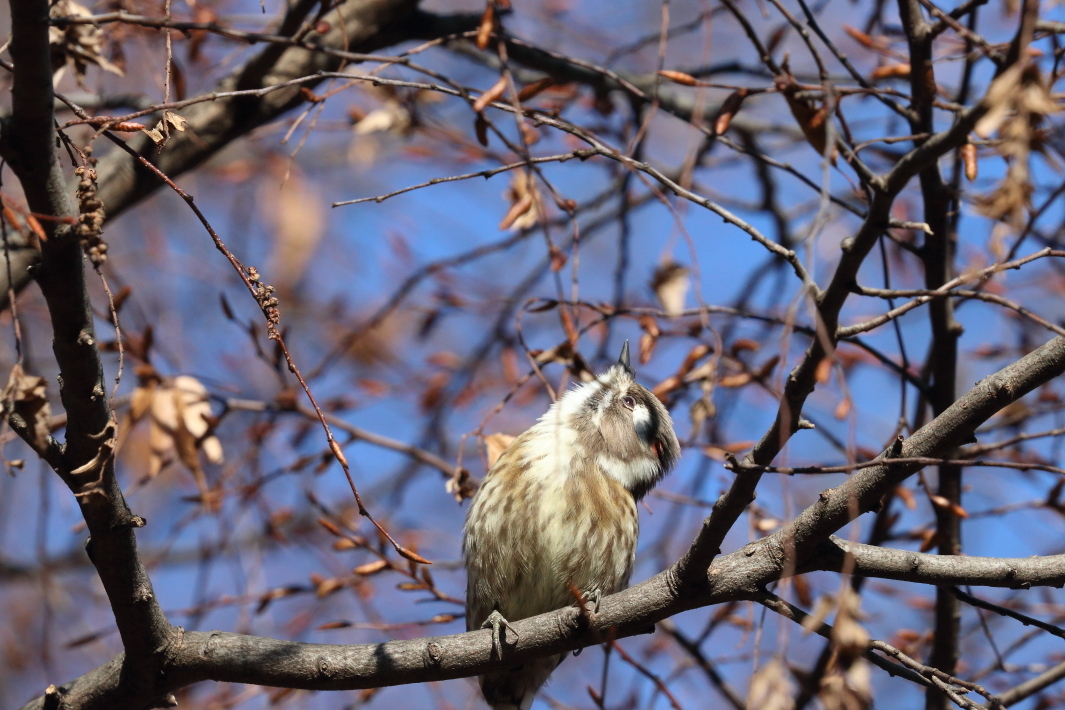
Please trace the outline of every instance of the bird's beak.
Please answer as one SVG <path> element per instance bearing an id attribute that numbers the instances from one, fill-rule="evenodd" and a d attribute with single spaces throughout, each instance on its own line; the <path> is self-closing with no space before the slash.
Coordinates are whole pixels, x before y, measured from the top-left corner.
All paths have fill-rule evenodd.
<path id="1" fill-rule="evenodd" d="M 625 371 L 631 375 L 635 374 L 631 366 L 629 344 L 627 340 L 624 343 L 622 350 L 617 363 L 618 366 L 622 367 Z"/>

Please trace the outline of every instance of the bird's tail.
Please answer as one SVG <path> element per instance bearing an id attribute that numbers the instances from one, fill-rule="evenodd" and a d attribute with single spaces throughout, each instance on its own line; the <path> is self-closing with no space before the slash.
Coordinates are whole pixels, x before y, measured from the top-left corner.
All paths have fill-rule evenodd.
<path id="1" fill-rule="evenodd" d="M 530 661 L 515 669 L 489 674 L 480 678 L 481 689 L 488 704 L 495 710 L 531 710 L 537 692 L 560 662 L 564 655 L 557 655 Z"/>
<path id="2" fill-rule="evenodd" d="M 535 693 L 527 693 L 522 699 L 519 705 L 511 702 L 497 703 L 492 705 L 492 710 L 530 710 L 532 706 L 535 697 Z"/>

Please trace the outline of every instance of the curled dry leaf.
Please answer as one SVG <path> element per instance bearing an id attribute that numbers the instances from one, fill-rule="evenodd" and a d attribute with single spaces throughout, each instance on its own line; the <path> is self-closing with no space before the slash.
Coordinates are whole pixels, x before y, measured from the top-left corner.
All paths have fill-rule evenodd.
<path id="1" fill-rule="evenodd" d="M 657 323 L 654 317 L 648 314 L 644 314 L 639 319 L 640 325 L 643 331 L 639 343 L 639 363 L 642 365 L 650 361 L 657 343 L 657 340 L 661 332 Z"/>
<path id="2" fill-rule="evenodd" d="M 24 423 L 23 428 L 29 435 L 29 443 L 35 451 L 43 451 L 48 448 L 50 437 L 51 414 L 46 392 L 47 384 L 45 378 L 27 375 L 20 364 L 15 363 L 3 392 L 4 407 L 8 418 L 18 416 Z"/>
<path id="3" fill-rule="evenodd" d="M 99 26 L 88 24 L 72 24 L 65 27 L 49 27 L 49 43 L 54 82 L 58 81 L 67 65 L 72 66 L 78 84 L 83 85 L 86 67 L 90 64 L 95 64 L 104 70 L 120 76 L 124 76 L 122 69 L 104 57 L 102 53 L 105 42 L 104 30 Z M 58 0 L 51 5 L 50 14 L 52 18 L 65 17 L 90 18 L 93 13 L 87 8 L 73 0 Z"/>
<path id="4" fill-rule="evenodd" d="M 689 409 L 689 414 L 692 431 L 699 431 L 705 421 L 710 418 L 716 415 L 716 406 L 709 396 L 704 396 L 693 402 Z M 704 385 L 709 383 L 704 381 Z"/>
<path id="5" fill-rule="evenodd" d="M 484 147 L 487 147 L 489 142 L 488 133 L 488 124 L 483 115 L 478 113 L 475 119 L 474 129 L 478 143 Z"/>
<path id="6" fill-rule="evenodd" d="M 650 333 L 645 332 L 641 335 L 639 343 L 639 363 L 643 365 L 648 363 L 653 355 L 657 342 L 657 338 Z"/>
<path id="7" fill-rule="evenodd" d="M 969 182 L 975 181 L 978 175 L 977 149 L 975 145 L 971 143 L 967 143 L 960 148 L 960 153 L 964 168 L 964 174 Z"/>
<path id="8" fill-rule="evenodd" d="M 524 102 L 536 96 L 546 89 L 555 85 L 555 81 L 550 77 L 546 77 L 538 80 L 526 85 L 519 91 L 518 96 L 519 102 Z"/>
<path id="9" fill-rule="evenodd" d="M 731 345 L 730 350 L 733 356 L 737 356 L 740 352 L 749 351 L 757 351 L 761 348 L 761 344 L 754 340 L 747 338 L 737 338 Z"/>
<path id="10" fill-rule="evenodd" d="M 825 384 L 830 380 L 833 361 L 831 358 L 825 357 L 817 365 L 815 377 L 818 384 Z"/>
<path id="11" fill-rule="evenodd" d="M 774 657 L 767 662 L 755 672 L 751 679 L 747 705 L 748 710 L 792 710 L 794 706 L 794 689 L 788 669 L 779 659 Z"/>
<path id="12" fill-rule="evenodd" d="M 938 544 L 939 538 L 938 530 L 931 528 L 922 533 L 922 542 L 919 548 L 919 552 L 927 552 L 934 548 Z"/>
<path id="13" fill-rule="evenodd" d="M 717 383 L 719 387 L 726 388 L 737 388 L 749 384 L 753 379 L 752 374 L 745 372 L 723 376 Z"/>
<path id="14" fill-rule="evenodd" d="M 691 275 L 688 267 L 667 260 L 657 267 L 653 275 L 650 285 L 668 315 L 677 316 L 683 313 L 687 294 L 691 284 Z"/>
<path id="15" fill-rule="evenodd" d="M 501 433 L 495 433 L 485 437 L 486 453 L 489 468 L 493 467 L 508 446 L 515 440 L 514 436 Z"/>
<path id="16" fill-rule="evenodd" d="M 848 665 L 856 659 L 860 658 L 868 648 L 870 638 L 868 633 L 859 622 L 861 618 L 860 609 L 860 597 L 850 586 L 844 586 L 840 596 L 831 639 L 842 665 Z"/>
<path id="17" fill-rule="evenodd" d="M 553 244 L 552 243 L 549 250 L 550 256 L 550 267 L 553 272 L 558 272 L 564 267 L 567 262 L 567 256 L 560 248 Z"/>
<path id="18" fill-rule="evenodd" d="M 155 127 L 151 129 L 144 128 L 140 129 L 157 145 L 161 146 L 165 140 L 162 132 L 160 129 L 162 125 L 162 120 Z"/>
<path id="19" fill-rule="evenodd" d="M 730 94 L 722 104 L 717 115 L 714 126 L 714 131 L 716 135 L 722 135 L 727 132 L 732 119 L 739 110 L 743 102 L 750 92 L 747 88 L 740 88 Z"/>
<path id="20" fill-rule="evenodd" d="M 911 511 L 916 510 L 917 506 L 917 502 L 912 492 L 909 488 L 900 485 L 895 490 L 895 494 L 903 503 L 906 508 Z"/>
<path id="21" fill-rule="evenodd" d="M 307 181 L 301 172 L 293 168 L 286 183 L 279 188 L 273 181 L 264 181 L 260 187 L 261 203 L 274 232 L 274 240 L 269 269 L 272 283 L 277 286 L 282 296 L 291 294 L 302 278 L 325 232 L 327 207 L 321 191 Z"/>
<path id="22" fill-rule="evenodd" d="M 800 95 L 801 91 L 799 84 L 789 72 L 776 76 L 775 85 L 777 89 L 784 97 L 793 115 L 801 129 L 807 141 L 818 154 L 824 156 L 827 144 L 827 128 L 826 123 L 829 117 L 824 106 L 818 106 L 810 99 Z M 834 149 L 830 159 L 835 162 L 836 149 Z"/>
<path id="23" fill-rule="evenodd" d="M 344 586 L 344 580 L 337 578 L 331 578 L 327 579 L 321 579 L 317 580 L 316 595 L 318 598 L 322 598 L 342 589 Z"/>
<path id="24" fill-rule="evenodd" d="M 145 125 L 130 121 L 125 121 L 123 122 L 119 122 L 111 125 L 110 130 L 117 132 L 137 132 L 146 130 Z"/>
<path id="25" fill-rule="evenodd" d="M 977 209 L 987 217 L 1004 221 L 1017 229 L 1023 225 L 1033 190 L 1029 168 L 1030 153 L 1034 150 L 1042 152 L 1043 138 L 1040 128 L 1046 117 L 1059 111 L 1061 106 L 1055 101 L 1035 62 L 1016 64 L 995 79 L 981 103 L 988 111 L 974 129 L 977 135 L 986 138 L 997 132 L 1000 137 L 996 149 L 1007 162 L 1007 174 L 990 194 L 979 197 L 976 201 Z"/>
<path id="26" fill-rule="evenodd" d="M 180 132 L 185 131 L 188 123 L 184 117 L 172 111 L 166 110 L 163 115 L 163 121 L 171 125 L 175 129 Z"/>
<path id="27" fill-rule="evenodd" d="M 877 67 L 871 73 L 871 78 L 875 80 L 890 78 L 905 78 L 910 76 L 911 72 L 911 65 L 908 63 L 894 63 Z"/>
<path id="28" fill-rule="evenodd" d="M 762 381 L 771 376 L 776 367 L 780 361 L 780 355 L 773 355 L 760 366 L 753 374 L 754 378 L 760 381 Z"/>
<path id="29" fill-rule="evenodd" d="M 811 591 L 809 581 L 805 575 L 799 575 L 791 579 L 799 603 L 805 607 L 809 607 L 812 602 Z"/>
<path id="30" fill-rule="evenodd" d="M 539 215 L 542 199 L 533 175 L 527 171 L 519 171 L 514 174 L 509 187 L 505 194 L 505 198 L 509 201 L 510 207 L 498 226 L 500 230 L 510 229 L 517 231 L 533 227 L 539 222 Z"/>
<path id="31" fill-rule="evenodd" d="M 661 333 L 657 320 L 651 314 L 642 314 L 639 319 L 639 323 L 642 330 L 649 335 L 655 338 L 659 337 Z"/>
<path id="32" fill-rule="evenodd" d="M 365 576 L 374 574 L 386 569 L 390 566 L 387 560 L 383 559 L 380 559 L 355 567 L 353 571 L 356 574 Z"/>
<path id="33" fill-rule="evenodd" d="M 506 89 L 507 84 L 505 77 L 500 77 L 500 79 L 491 87 L 479 96 L 473 103 L 473 110 L 478 113 L 482 112 L 488 105 L 502 97 Z"/>
<path id="34" fill-rule="evenodd" d="M 393 93 L 384 93 L 382 105 L 357 119 L 354 128 L 355 134 L 360 136 L 380 132 L 387 132 L 402 137 L 408 136 L 413 131 L 416 122 L 412 108 L 414 104 L 404 101 Z"/>
<path id="35" fill-rule="evenodd" d="M 846 419 L 852 408 L 852 401 L 850 397 L 843 397 L 834 410 L 833 414 L 834 418 L 841 421 Z"/>
<path id="36" fill-rule="evenodd" d="M 852 26 L 843 23 L 842 27 L 843 31 L 864 47 L 872 49 L 877 47 L 877 44 L 871 36 L 864 32 Z"/>
<path id="37" fill-rule="evenodd" d="M 150 417 L 149 441 L 151 450 L 148 475 L 153 477 L 177 457 L 198 479 L 203 475 L 198 456 L 201 451 L 209 462 L 219 464 L 224 460 L 222 446 L 218 439 L 209 433 L 210 428 L 211 408 L 206 388 L 196 379 L 190 376 L 180 376 L 175 378 L 148 382 L 137 388 L 131 397 L 131 417 L 135 423 L 147 413 Z"/>
<path id="38" fill-rule="evenodd" d="M 851 665 L 844 673 L 838 670 L 831 671 L 822 678 L 818 698 L 825 710 L 866 710 L 872 706 L 872 697 L 869 679 L 868 663 L 863 660 L 859 660 Z"/>
<path id="39" fill-rule="evenodd" d="M 495 25 L 495 7 L 492 1 L 488 0 L 486 7 L 481 19 L 476 38 L 476 45 L 479 50 L 484 51 L 487 47 L 490 38 Z"/>
<path id="40" fill-rule="evenodd" d="M 871 689 L 869 678 L 868 665 L 864 658 L 870 639 L 868 632 L 860 623 L 860 596 L 849 586 L 845 586 L 840 596 L 832 633 L 833 655 L 832 666 L 822 681 L 819 697 L 827 710 L 865 710 L 871 706 Z"/>

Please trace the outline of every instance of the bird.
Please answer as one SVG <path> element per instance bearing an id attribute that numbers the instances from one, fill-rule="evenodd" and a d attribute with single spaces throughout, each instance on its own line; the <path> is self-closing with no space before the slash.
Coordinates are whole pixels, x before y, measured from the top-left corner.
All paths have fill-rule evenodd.
<path id="1" fill-rule="evenodd" d="M 533 426 L 515 439 L 497 459 L 472 499 L 463 531 L 463 551 L 467 573 L 466 630 L 493 629 L 493 654 L 502 657 L 502 645 L 517 635 L 510 623 L 575 604 L 593 604 L 596 612 L 601 598 L 626 588 L 633 569 L 639 526 L 636 504 L 675 466 L 681 451 L 668 410 L 651 391 L 637 383 L 626 340 L 618 361 L 599 377 L 568 389 Z M 536 693 L 563 659 L 564 654 L 537 659 L 479 677 L 483 697 L 494 710 L 530 710 Z"/>

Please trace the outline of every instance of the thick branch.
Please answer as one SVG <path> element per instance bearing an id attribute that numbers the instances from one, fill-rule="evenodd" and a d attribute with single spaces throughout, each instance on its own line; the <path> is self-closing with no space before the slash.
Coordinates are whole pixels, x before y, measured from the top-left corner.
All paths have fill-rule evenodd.
<path id="1" fill-rule="evenodd" d="M 817 565 L 819 569 L 843 570 L 847 553 L 851 555 L 853 563 L 852 573 L 872 577 L 942 586 L 965 585 L 1026 589 L 1035 586 L 1065 587 L 1065 555 L 1039 556 L 1019 558 L 974 557 L 930 554 L 854 543 L 832 535 L 817 551 Z"/>
<path id="2" fill-rule="evenodd" d="M 1065 372 L 1065 337 L 1057 337 L 1012 364 L 985 378 L 938 416 L 897 447 L 899 451 L 882 454 L 884 465 L 865 469 L 852 476 L 839 487 L 822 492 L 819 501 L 802 512 L 796 519 L 773 535 L 782 551 L 794 549 L 801 560 L 832 533 L 862 513 L 878 508 L 882 497 L 919 469 L 920 465 L 891 465 L 889 453 L 894 453 L 897 457 L 938 456 L 970 440 L 976 428 L 1002 408 L 1043 384 Z"/>
<path id="3" fill-rule="evenodd" d="M 197 104 L 182 112 L 190 129 L 182 133 L 174 132 L 161 154 L 143 133 L 130 139 L 129 145 L 152 162 L 173 179 L 204 162 L 231 142 L 305 102 L 298 85 L 257 97 L 239 97 Z M 345 54 L 366 53 L 407 40 L 438 37 L 475 28 L 479 16 L 437 16 L 417 10 L 417 0 L 348 0 L 323 18 L 322 27 L 330 27 L 324 34 L 311 30 L 301 38 L 305 45 L 324 45 Z M 272 44 L 253 57 L 244 67 L 219 82 L 216 92 L 263 88 L 322 71 L 336 71 L 344 60 L 340 57 L 303 48 Z M 109 220 L 141 201 L 164 183 L 123 151 L 111 151 L 98 162 L 99 196 L 105 206 Z M 307 2 L 297 4 L 281 24 L 280 35 L 295 33 L 306 11 Z M 28 83 L 50 81 L 50 62 L 37 59 L 34 66 L 36 78 L 28 78 Z M 18 262 L 12 272 L 16 293 L 30 281 L 24 264 Z M 7 306 L 6 270 L 0 268 L 0 309 Z M 40 20 L 47 41 L 48 15 Z M 325 79 L 321 78 L 300 84 L 311 88 Z M 46 124 L 50 140 L 54 135 L 52 122 Z M 52 188 L 65 191 L 67 186 L 56 183 Z M 6 143 L 19 145 L 23 137 Z M 35 212 L 49 213 L 32 207 Z"/>
<path id="4" fill-rule="evenodd" d="M 208 679 L 314 689 L 364 688 L 471 676 L 536 657 L 594 644 L 612 627 L 619 638 L 647 631 L 654 622 L 686 610 L 733 600 L 754 599 L 768 583 L 799 570 L 839 569 L 842 542 L 833 540 L 826 549 L 821 543 L 860 512 L 872 509 L 883 495 L 920 466 L 886 464 L 859 472 L 837 489 L 831 490 L 782 530 L 714 561 L 707 573 L 707 584 L 697 591 L 679 582 L 679 564 L 637 586 L 606 598 L 585 627 L 576 609 L 567 608 L 515 623 L 519 641 L 505 649 L 503 661 L 492 657 L 490 631 L 354 647 L 294 643 L 225 633 L 183 633 L 176 629 L 160 649 L 163 659 L 154 687 L 130 689 L 117 678 L 123 659 L 117 659 L 60 689 L 70 710 L 114 707 L 118 699 L 144 701 L 188 684 Z M 955 447 L 998 410 L 1065 371 L 1065 338 L 1058 338 L 984 380 L 900 447 L 906 456 L 932 456 Z M 971 578 L 959 578 L 954 572 L 966 558 L 951 558 L 947 563 L 932 555 L 920 556 L 916 572 L 912 571 L 913 553 L 895 551 L 911 568 L 909 575 L 946 566 L 941 577 L 928 576 L 913 580 L 934 583 L 983 583 Z M 1046 572 L 1046 557 L 1042 565 L 1027 566 L 1027 561 L 1007 561 L 1018 584 L 1060 584 L 1059 578 Z M 896 562 L 892 551 L 865 552 L 865 545 L 856 547 L 860 556 L 888 576 Z M 988 572 L 980 578 L 1008 587 L 1005 568 L 999 573 Z M 26 707 L 43 708 L 45 699 L 40 697 Z M 996 563 L 977 559 L 972 569 Z M 855 573 L 872 574 L 859 566 Z"/>
<path id="5" fill-rule="evenodd" d="M 129 145 L 153 162 L 163 173 L 173 178 L 197 166 L 231 142 L 299 105 L 305 100 L 297 86 L 259 97 L 246 97 L 199 104 L 183 113 L 191 129 L 173 136 L 159 155 L 150 140 L 143 135 L 130 140 Z M 348 0 L 323 18 L 322 27 L 329 29 L 322 34 L 313 29 L 303 37 L 304 42 L 364 53 L 407 40 L 475 28 L 477 22 L 470 16 L 467 25 L 419 12 L 415 0 Z M 219 83 L 216 92 L 261 88 L 324 71 L 337 71 L 343 60 L 337 57 L 301 48 L 272 45 L 265 48 L 243 68 Z M 117 215 L 163 184 L 153 173 L 141 167 L 128 155 L 120 151 L 113 151 L 99 163 L 100 195 L 111 217 Z M 302 84 L 311 89 L 317 82 Z"/>
<path id="6" fill-rule="evenodd" d="M 65 446 L 56 470 L 75 493 L 91 536 L 86 548 L 108 595 L 126 651 L 132 660 L 130 668 L 141 668 L 170 630 L 153 593 L 151 584 L 137 554 L 133 527 L 144 523 L 130 514 L 114 475 L 114 431 L 85 279 L 81 244 L 60 220 L 42 220 L 52 232 L 44 243 L 37 278 L 47 304 L 53 331 L 53 347 L 60 373 L 61 398 L 67 415 Z M 69 218 L 77 213 L 56 156 L 53 108 L 54 101 L 48 40 L 48 0 L 18 0 L 12 3 L 12 54 L 15 64 L 11 129 L 13 143 L 7 146 L 13 170 L 21 183 L 31 210 L 42 215 Z"/>

